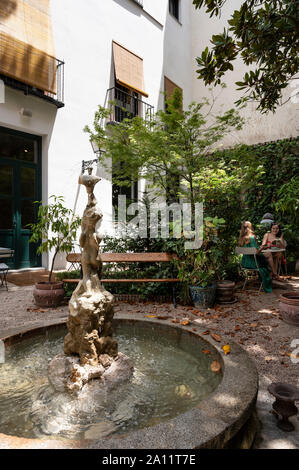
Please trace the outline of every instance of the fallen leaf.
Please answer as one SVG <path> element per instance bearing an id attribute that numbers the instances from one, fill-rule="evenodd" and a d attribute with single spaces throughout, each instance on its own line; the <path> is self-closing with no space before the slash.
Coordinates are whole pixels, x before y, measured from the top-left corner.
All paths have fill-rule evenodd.
<path id="1" fill-rule="evenodd" d="M 252 328 L 256 328 L 258 325 L 258 323 L 251 323 L 250 326 Z"/>
<path id="2" fill-rule="evenodd" d="M 240 330 L 240 326 L 238 325 L 235 326 L 235 331 L 239 331 Z"/>
<path id="3" fill-rule="evenodd" d="M 205 335 L 208 335 L 210 332 L 210 330 L 207 330 L 201 334 Z"/>
<path id="4" fill-rule="evenodd" d="M 177 319 L 172 319 L 172 321 L 171 319 L 172 323 L 179 323 L 181 322 Z"/>
<path id="5" fill-rule="evenodd" d="M 179 323 L 184 326 L 185 326 L 189 324 L 190 323 L 189 320 L 183 320 Z"/>
<path id="6" fill-rule="evenodd" d="M 207 355 L 212 353 L 211 352 L 211 351 L 207 349 L 205 349 L 201 351 L 205 354 Z"/>
<path id="7" fill-rule="evenodd" d="M 157 319 L 164 320 L 166 320 L 170 318 L 170 316 L 157 316 Z"/>
<path id="8" fill-rule="evenodd" d="M 150 318 L 157 318 L 157 316 L 155 315 L 145 315 L 145 317 Z"/>
<path id="9" fill-rule="evenodd" d="M 222 348 L 224 352 L 225 355 L 229 354 L 231 350 L 230 345 L 227 344 L 222 347 Z"/>
<path id="10" fill-rule="evenodd" d="M 220 337 L 222 336 L 212 333 L 211 336 L 215 341 L 220 342 L 222 338 Z"/>
<path id="11" fill-rule="evenodd" d="M 219 371 L 220 373 L 221 367 L 221 366 L 219 362 L 215 360 L 216 361 L 213 361 L 210 367 L 212 372 L 218 373 Z"/>
<path id="12" fill-rule="evenodd" d="M 274 359 L 270 356 L 266 356 L 265 359 L 267 362 L 271 361 Z"/>

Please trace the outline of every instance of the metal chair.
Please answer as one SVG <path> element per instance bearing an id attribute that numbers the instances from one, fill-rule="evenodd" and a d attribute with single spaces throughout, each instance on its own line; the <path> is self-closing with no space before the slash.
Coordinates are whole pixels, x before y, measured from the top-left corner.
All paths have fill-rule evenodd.
<path id="1" fill-rule="evenodd" d="M 251 276 L 252 273 L 257 274 L 259 274 L 259 269 L 257 261 L 256 256 L 257 249 L 254 247 L 236 247 L 235 251 L 238 255 L 242 254 L 243 255 L 250 255 L 254 257 L 256 268 L 244 268 L 241 264 L 241 268 L 245 275 L 245 279 L 244 284 L 242 290 L 244 290 L 247 282 Z M 262 282 L 261 282 L 258 293 L 260 293 L 262 286 Z"/>
<path id="2" fill-rule="evenodd" d="M 8 265 L 4 263 L 0 263 L 0 287 L 5 286 L 7 291 L 8 291 L 7 278 L 8 271 L 9 269 Z M 14 255 L 14 250 L 1 248 L 0 257 L 0 259 L 11 259 Z"/>
<path id="3" fill-rule="evenodd" d="M 282 272 L 282 258 L 280 257 L 278 265 L 278 274 L 279 276 Z M 285 271 L 285 275 L 287 275 L 287 266 L 286 251 L 285 253 L 284 251 L 283 256 L 285 260 L 285 265 L 284 263 Z M 287 243 L 284 239 L 285 246 L 285 250 L 287 246 Z"/>
<path id="4" fill-rule="evenodd" d="M 81 268 L 81 262 L 78 262 L 77 257 L 78 259 L 78 249 L 76 253 L 76 245 L 79 249 L 80 253 L 82 253 L 82 250 L 80 245 L 78 244 L 74 244 L 72 248 L 72 252 L 67 254 L 66 259 L 69 264 L 70 262 L 70 265 L 67 271 L 74 270 L 80 270 Z"/>

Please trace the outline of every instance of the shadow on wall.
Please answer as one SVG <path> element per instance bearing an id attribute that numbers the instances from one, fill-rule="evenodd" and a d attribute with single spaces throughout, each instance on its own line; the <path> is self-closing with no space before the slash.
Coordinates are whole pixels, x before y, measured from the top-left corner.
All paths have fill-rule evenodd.
<path id="1" fill-rule="evenodd" d="M 57 91 L 56 85 L 56 79 L 57 59 L 36 48 L 5 33 L 0 31 L 0 36 L 2 47 L 0 47 L 0 69 L 1 73 L 25 83 L 56 95 Z"/>
<path id="2" fill-rule="evenodd" d="M 122 7 L 125 8 L 131 13 L 137 16 L 141 16 L 141 8 L 137 4 L 133 5 L 135 4 L 129 0 L 112 0 Z"/>
<path id="3" fill-rule="evenodd" d="M 0 0 L 0 18 L 1 20 L 6 19 L 11 15 L 14 13 L 17 8 L 17 0 Z"/>

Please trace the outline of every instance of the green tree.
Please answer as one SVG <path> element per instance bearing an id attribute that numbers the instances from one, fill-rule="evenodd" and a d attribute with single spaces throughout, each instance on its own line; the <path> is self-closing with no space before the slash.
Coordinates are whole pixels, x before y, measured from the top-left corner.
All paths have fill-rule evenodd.
<path id="1" fill-rule="evenodd" d="M 49 275 L 48 282 L 51 282 L 54 263 L 58 252 L 70 252 L 72 248 L 73 243 L 76 238 L 76 232 L 80 225 L 81 221 L 80 217 L 76 216 L 71 209 L 68 209 L 63 206 L 64 198 L 61 196 L 57 196 L 52 195 L 49 199 L 53 199 L 53 203 L 46 205 L 42 205 L 39 201 L 38 220 L 36 224 L 29 224 L 32 234 L 29 242 L 41 243 L 37 249 L 37 253 L 41 254 L 54 249 L 54 254 Z"/>
<path id="2" fill-rule="evenodd" d="M 97 132 L 99 120 L 106 111 L 101 107 L 96 115 L 93 129 L 87 126 L 84 130 L 90 134 L 90 139 L 96 141 L 100 148 L 105 150 L 102 159 L 104 166 L 111 158 L 121 162 L 119 175 L 115 174 L 117 184 L 125 184 L 126 179 L 129 183 L 132 178 L 137 179 L 141 176 L 147 180 L 149 186 L 156 194 L 165 196 L 167 202 L 172 202 L 181 197 L 191 203 L 193 210 L 196 201 L 200 200 L 200 187 L 197 183 L 198 175 L 206 165 L 215 146 L 226 134 L 235 129 L 240 129 L 244 123 L 235 109 L 231 109 L 220 115 L 214 116 L 207 100 L 197 103 L 191 103 L 187 110 L 182 110 L 182 99 L 181 92 L 177 89 L 170 100 L 167 100 L 167 111 L 157 111 L 152 120 L 148 121 L 138 117 L 127 119 L 106 131 L 105 139 L 102 132 Z"/>
<path id="3" fill-rule="evenodd" d="M 213 35 L 211 40 L 212 46 L 210 50 L 207 46 L 197 59 L 199 67 L 198 76 L 207 84 L 219 85 L 225 73 L 233 68 L 233 61 L 240 56 L 247 66 L 255 65 L 255 69 L 247 71 L 242 80 L 236 83 L 238 90 L 244 90 L 244 95 L 236 104 L 250 100 L 259 101 L 258 108 L 261 112 L 274 111 L 281 102 L 283 91 L 291 80 L 296 78 L 299 68 L 299 60 L 298 55 L 299 41 L 298 0 L 247 0 L 242 2 L 240 9 L 234 11 L 223 33 Z M 211 16 L 219 17 L 226 0 L 193 0 L 193 4 L 198 8 L 205 7 L 207 13 Z"/>

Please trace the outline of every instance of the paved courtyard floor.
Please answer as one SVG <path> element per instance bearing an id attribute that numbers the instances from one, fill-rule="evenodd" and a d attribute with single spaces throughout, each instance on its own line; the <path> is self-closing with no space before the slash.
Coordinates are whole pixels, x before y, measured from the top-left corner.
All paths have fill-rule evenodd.
<path id="1" fill-rule="evenodd" d="M 224 344 L 234 341 L 241 345 L 248 353 L 255 362 L 259 375 L 259 390 L 257 402 L 257 410 L 261 428 L 256 439 L 255 448 L 272 449 L 299 449 L 299 416 L 290 419 L 295 426 L 295 431 L 288 433 L 279 430 L 276 425 L 276 418 L 272 412 L 272 405 L 274 398 L 268 393 L 267 388 L 271 382 L 285 382 L 299 386 L 299 363 L 294 361 L 294 352 L 291 347 L 291 342 L 299 337 L 299 327 L 290 326 L 280 319 L 278 306 L 279 295 L 286 290 L 299 290 L 299 276 L 292 276 L 287 282 L 284 289 L 276 288 L 271 294 L 259 293 L 255 289 L 243 291 L 237 289 L 236 296 L 239 302 L 225 306 L 216 306 L 212 309 L 200 310 L 187 306 L 179 306 L 175 309 L 171 303 L 163 303 L 147 302 L 143 303 L 115 302 L 115 317 L 120 313 L 140 315 L 141 318 L 150 315 L 160 317 L 167 322 L 179 322 L 183 320 L 188 320 L 191 329 L 196 328 L 204 331 L 206 335 L 216 334 L 217 339 Z M 2 287 L 0 291 L 0 337 L 10 331 L 24 326 L 32 327 L 67 318 L 68 312 L 67 304 L 55 309 L 42 309 L 35 306 L 32 294 L 34 286 L 17 286 L 10 283 L 8 292 Z"/>

